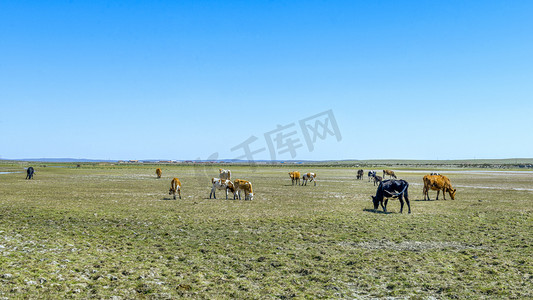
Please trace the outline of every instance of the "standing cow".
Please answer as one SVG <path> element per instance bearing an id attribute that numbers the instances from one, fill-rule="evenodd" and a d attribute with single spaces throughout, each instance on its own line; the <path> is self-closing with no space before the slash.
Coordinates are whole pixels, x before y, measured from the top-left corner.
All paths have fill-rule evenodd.
<path id="1" fill-rule="evenodd" d="M 218 178 L 212 178 L 212 187 L 211 192 L 209 198 L 211 199 L 212 195 L 216 200 L 216 190 L 225 190 L 226 196 L 226 201 L 228 198 L 228 190 L 232 192 L 234 195 L 234 200 L 235 198 L 235 194 L 236 194 L 233 183 L 229 180 L 222 179 Z"/>
<path id="2" fill-rule="evenodd" d="M 437 201 L 440 192 L 442 189 L 444 200 L 446 200 L 445 193 L 448 192 L 452 200 L 455 200 L 456 190 L 452 186 L 450 181 L 448 177 L 439 174 L 433 175 L 432 174 L 423 176 L 424 187 L 423 189 L 424 199 L 430 200 L 429 195 L 429 190 L 437 190 L 437 195 L 436 199 Z"/>
<path id="3" fill-rule="evenodd" d="M 156 174 L 157 178 L 161 178 L 162 174 L 162 170 L 159 168 L 156 169 Z"/>
<path id="4" fill-rule="evenodd" d="M 231 180 L 231 172 L 230 170 L 220 169 L 219 170 L 219 178 L 223 180 Z"/>
<path id="5" fill-rule="evenodd" d="M 374 176 L 376 175 L 376 171 L 368 171 L 368 181 L 371 182 L 369 181 L 373 180 Z"/>
<path id="6" fill-rule="evenodd" d="M 360 169 L 357 171 L 357 180 L 363 180 L 364 172 L 364 170 Z"/>
<path id="7" fill-rule="evenodd" d="M 301 185 L 307 185 L 307 181 L 312 182 L 314 181 L 314 186 L 316 186 L 317 182 L 316 183 L 316 178 L 317 174 L 315 173 L 307 173 L 303 175 L 302 180 L 303 178 L 303 184 Z"/>
<path id="8" fill-rule="evenodd" d="M 383 170 L 383 177 L 385 180 L 385 176 L 388 175 L 389 175 L 389 178 L 393 178 L 397 179 L 396 175 L 395 175 L 394 171 L 390 170 Z"/>
<path id="9" fill-rule="evenodd" d="M 236 192 L 238 196 L 239 201 L 240 199 L 241 201 L 241 195 L 240 190 L 244 191 L 244 200 L 253 200 L 254 195 L 251 182 L 245 180 L 237 179 L 234 182 L 235 193 Z"/>
<path id="10" fill-rule="evenodd" d="M 26 179 L 32 179 L 34 174 L 35 174 L 35 171 L 33 167 L 29 167 L 28 169 L 27 167 L 27 174 Z"/>
<path id="11" fill-rule="evenodd" d="M 173 195 L 173 198 L 175 201 L 176 197 L 176 192 L 178 193 L 179 197 L 180 200 L 181 198 L 181 183 L 179 179 L 177 178 L 173 178 L 171 182 L 171 186 L 169 190 L 169 195 Z"/>
<path id="12" fill-rule="evenodd" d="M 400 213 L 402 213 L 404 204 L 403 197 L 408 207 L 408 213 L 411 213 L 410 204 L 408 197 L 408 188 L 409 184 L 404 180 L 386 180 L 381 182 L 376 191 L 376 196 L 372 196 L 373 205 L 376 211 L 381 203 L 381 205 L 385 213 L 389 197 L 395 199 L 395 198 L 399 199 L 401 206 Z"/>
<path id="13" fill-rule="evenodd" d="M 297 185 L 300 185 L 300 176 L 301 176 L 299 171 L 292 171 L 294 172 L 289 172 L 289 175 L 292 181 L 292 185 L 296 184 L 295 183 L 295 181 Z"/>
<path id="14" fill-rule="evenodd" d="M 374 173 L 373 179 L 374 183 L 374 185 L 375 187 L 377 183 L 378 185 L 382 182 L 382 177 L 375 174 Z"/>

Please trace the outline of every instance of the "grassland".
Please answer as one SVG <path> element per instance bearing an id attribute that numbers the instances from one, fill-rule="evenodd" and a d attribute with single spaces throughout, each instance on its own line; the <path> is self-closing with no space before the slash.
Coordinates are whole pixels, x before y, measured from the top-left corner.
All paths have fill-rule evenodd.
<path id="1" fill-rule="evenodd" d="M 356 169 L 343 167 L 296 167 L 302 171 L 318 172 L 318 186 L 291 186 L 286 167 L 231 167 L 234 178 L 248 179 L 254 183 L 255 200 L 251 201 L 225 200 L 220 191 L 217 199 L 208 199 L 210 188 L 209 177 L 218 175 L 218 166 L 162 166 L 164 178 L 156 179 L 154 166 L 112 166 L 82 165 L 80 169 L 66 164 L 59 168 L 37 166 L 34 180 L 24 180 L 24 173 L 0 174 L 0 298 L 108 298 L 121 299 L 144 298 L 171 299 L 189 297 L 202 299 L 335 298 L 533 298 L 533 174 L 529 172 L 450 172 L 449 176 L 458 190 L 456 200 L 422 201 L 422 170 L 396 170 L 399 176 L 409 182 L 412 214 L 399 214 L 399 202 L 389 202 L 388 214 L 373 211 L 370 196 L 376 192 L 372 182 L 354 180 Z M 183 185 L 182 200 L 171 200 L 168 190 L 171 177 L 179 177 Z M 23 171 L 23 165 L 5 163 L 0 166 L 0 171 Z"/>

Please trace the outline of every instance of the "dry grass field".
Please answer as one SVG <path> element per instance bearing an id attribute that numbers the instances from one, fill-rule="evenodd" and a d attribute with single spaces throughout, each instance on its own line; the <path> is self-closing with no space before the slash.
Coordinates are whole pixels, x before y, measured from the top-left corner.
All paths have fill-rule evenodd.
<path id="1" fill-rule="evenodd" d="M 40 167 L 33 163 L 37 172 L 33 180 L 24 180 L 25 173 L 0 173 L 0 298 L 56 298 L 171 299 L 189 297 L 201 299 L 370 298 L 533 298 L 533 172 L 464 171 L 438 170 L 450 178 L 457 191 L 456 200 L 434 200 L 437 192 L 430 192 L 433 201 L 422 201 L 422 178 L 426 171 L 394 169 L 399 177 L 408 181 L 412 212 L 399 214 L 399 201 L 389 201 L 388 214 L 374 211 L 370 197 L 377 189 L 367 179 L 356 181 L 356 169 L 343 167 L 296 166 L 292 167 L 250 166 L 231 166 L 232 177 L 252 181 L 255 194 L 254 201 L 225 200 L 222 191 L 217 192 L 217 199 L 209 199 L 210 177 L 218 177 L 218 167 L 162 166 L 163 176 L 157 180 L 154 165 L 101 166 L 89 164 Z M 287 172 L 294 169 L 304 172 L 313 171 L 318 174 L 318 186 L 292 186 Z M 172 200 L 168 193 L 171 177 L 179 177 L 183 185 L 181 200 Z M 2 163 L 0 172 L 22 172 L 25 165 Z"/>

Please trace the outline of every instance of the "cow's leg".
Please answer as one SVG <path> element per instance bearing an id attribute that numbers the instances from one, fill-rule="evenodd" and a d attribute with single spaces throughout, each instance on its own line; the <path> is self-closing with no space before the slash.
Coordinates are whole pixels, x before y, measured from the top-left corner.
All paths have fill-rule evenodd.
<path id="1" fill-rule="evenodd" d="M 404 202 L 401 195 L 400 195 L 398 199 L 399 199 L 401 205 L 400 212 L 401 213 L 403 213 Z"/>
<path id="2" fill-rule="evenodd" d="M 446 200 L 446 196 L 445 198 L 446 192 L 446 188 L 444 188 L 443 191 L 443 200 Z"/>
<path id="3" fill-rule="evenodd" d="M 438 200 L 439 195 L 440 191 L 441 190 L 437 190 L 437 195 L 436 200 Z"/>
<path id="4" fill-rule="evenodd" d="M 408 211 L 409 215 L 411 213 L 410 204 L 408 197 L 408 194 L 407 189 L 403 195 L 405 199 L 405 201 L 408 207 Z"/>
<path id="5" fill-rule="evenodd" d="M 314 186 L 316 186 L 317 182 L 316 184 L 316 179 L 314 179 Z"/>
<path id="6" fill-rule="evenodd" d="M 386 212 L 386 208 L 388 203 L 388 198 L 385 198 L 381 203 L 382 207 L 384 211 L 385 212 Z M 383 203 L 384 201 L 384 205 Z"/>
<path id="7" fill-rule="evenodd" d="M 178 189 L 179 200 L 180 199 L 182 199 L 181 194 L 181 189 Z"/>

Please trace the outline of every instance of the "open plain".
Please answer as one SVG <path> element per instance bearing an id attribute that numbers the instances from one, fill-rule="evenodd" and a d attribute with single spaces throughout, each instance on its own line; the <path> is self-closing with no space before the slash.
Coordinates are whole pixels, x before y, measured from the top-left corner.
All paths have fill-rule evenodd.
<path id="1" fill-rule="evenodd" d="M 394 169 L 399 178 L 408 180 L 412 214 L 400 213 L 398 200 L 389 201 L 388 212 L 374 211 L 370 197 L 377 189 L 367 178 L 367 168 L 363 180 L 355 180 L 357 168 L 313 166 L 221 166 L 232 170 L 232 177 L 252 181 L 255 195 L 253 201 L 225 200 L 223 191 L 218 191 L 216 199 L 209 199 L 211 177 L 218 177 L 218 165 L 135 165 L 61 164 L 45 167 L 33 163 L 36 173 L 33 180 L 24 180 L 26 163 L 1 163 L 0 171 L 0 298 L 108 298 L 121 299 L 144 298 L 170 299 L 185 297 L 212 299 L 345 298 L 533 298 L 533 173 L 525 171 Z M 431 201 L 422 201 L 422 177 L 433 170 L 448 176 L 457 192 L 456 200 L 435 200 L 436 192 L 430 191 Z M 317 172 L 317 186 L 292 186 L 288 171 Z M 182 200 L 173 200 L 168 191 L 172 177 L 178 177 L 182 184 Z M 162 178 L 158 180 L 154 171 L 158 166 L 163 170 Z"/>

